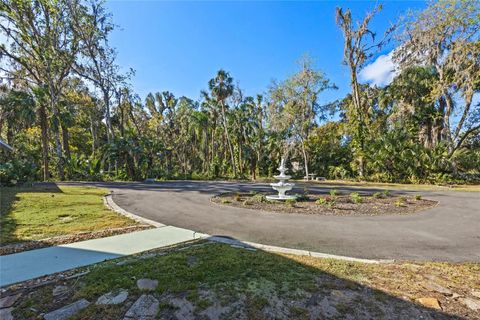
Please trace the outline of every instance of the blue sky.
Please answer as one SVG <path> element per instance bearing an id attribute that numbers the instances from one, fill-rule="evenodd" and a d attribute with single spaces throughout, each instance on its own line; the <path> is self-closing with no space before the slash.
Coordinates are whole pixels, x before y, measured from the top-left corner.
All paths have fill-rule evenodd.
<path id="1" fill-rule="evenodd" d="M 296 61 L 304 54 L 309 54 L 316 63 L 316 67 L 322 70 L 338 86 L 339 90 L 327 92 L 320 97 L 321 102 L 328 102 L 344 96 L 349 90 L 348 70 L 342 65 L 343 41 L 342 35 L 335 23 L 335 10 L 337 6 L 351 9 L 355 17 L 362 17 L 377 2 L 359 1 L 274 2 L 270 1 L 258 2 L 224 2 L 218 1 L 200 2 L 128 1 L 109 1 L 107 5 L 112 13 L 114 21 L 119 26 L 112 35 L 111 44 L 118 49 L 119 65 L 137 70 L 132 85 L 142 99 L 150 92 L 169 90 L 178 96 L 184 95 L 196 99 L 200 97 L 200 90 L 207 88 L 207 83 L 221 67 L 229 72 L 249 96 L 265 92 L 272 79 L 283 80 L 297 69 Z M 427 5 L 422 1 L 384 1 L 382 12 L 373 20 L 372 29 L 381 33 L 408 9 L 421 9 Z M 387 54 L 393 49 L 393 44 L 376 55 L 364 76 L 372 81 L 385 82 L 389 74 L 384 70 L 388 64 Z"/>

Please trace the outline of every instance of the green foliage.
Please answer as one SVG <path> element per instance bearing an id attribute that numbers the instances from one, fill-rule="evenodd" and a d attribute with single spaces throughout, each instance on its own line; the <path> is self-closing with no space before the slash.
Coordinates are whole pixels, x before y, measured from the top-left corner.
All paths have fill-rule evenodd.
<path id="1" fill-rule="evenodd" d="M 322 91 L 335 88 L 326 75 L 315 67 L 310 59 L 303 59 L 297 72 L 285 80 L 272 83 L 266 95 L 246 96 L 230 73 L 222 69 L 213 75 L 199 101 L 177 96 L 168 91 L 149 93 L 144 100 L 135 93 L 129 84 L 131 74 L 119 72 L 124 66 L 117 66 L 115 50 L 108 46 L 108 38 L 115 25 L 102 1 L 89 5 L 61 0 L 53 4 L 45 2 L 43 7 L 30 2 L 8 1 L 0 5 L 8 24 L 0 32 L 8 40 L 0 50 L 0 55 L 6 59 L 5 71 L 16 85 L 0 85 L 0 138 L 15 147 L 14 153 L 0 153 L 0 184 L 46 179 L 101 180 L 188 179 L 255 179 L 274 175 L 282 156 L 288 155 L 289 168 L 298 163 L 299 171 L 290 170 L 293 176 L 301 178 L 303 170 L 333 179 L 349 179 L 385 182 L 449 184 L 480 182 L 480 107 L 472 95 L 478 93 L 479 61 L 471 57 L 478 56 L 478 22 L 479 6 L 473 1 L 461 1 L 449 6 L 450 1 L 431 2 L 424 10 L 408 16 L 399 48 L 394 55 L 400 71 L 391 84 L 383 88 L 358 83 L 356 73 L 352 73 L 352 91 L 339 101 L 327 104 L 320 104 Z M 369 29 L 370 18 L 380 12 L 377 6 L 364 20 L 364 27 L 358 28 L 349 10 L 337 10 L 337 22 L 345 37 L 344 63 L 357 72 L 368 60 L 375 46 L 384 44 L 384 38 L 378 42 L 368 36 L 376 32 Z M 322 122 L 335 112 L 339 121 Z M 297 200 L 308 201 L 308 191 Z M 50 28 L 46 24 L 46 14 L 52 19 Z M 358 50 L 358 54 L 348 55 L 351 50 Z M 430 46 L 438 49 L 424 52 Z M 422 57 L 417 61 L 411 61 L 412 57 Z"/>
<path id="2" fill-rule="evenodd" d="M 422 196 L 420 195 L 415 195 L 414 198 L 416 201 L 422 200 Z"/>
<path id="3" fill-rule="evenodd" d="M 321 197 L 317 199 L 315 203 L 318 205 L 325 205 L 331 208 L 333 208 L 336 204 L 336 197 L 329 197 L 323 198 Z"/>
<path id="4" fill-rule="evenodd" d="M 285 199 L 285 204 L 287 204 L 289 206 L 294 207 L 296 205 L 297 201 L 296 199 L 287 199 L 286 201 Z"/>
<path id="5" fill-rule="evenodd" d="M 15 159 L 0 164 L 0 185 L 16 185 L 17 183 L 29 181 L 36 177 L 37 168 L 30 161 L 26 160 L 19 160 Z"/>
<path id="6" fill-rule="evenodd" d="M 389 190 L 386 190 L 382 191 L 382 193 L 384 197 L 388 197 L 391 196 L 391 192 Z"/>
<path id="7" fill-rule="evenodd" d="M 266 196 L 262 194 L 258 193 L 254 195 L 251 198 L 252 201 L 260 203 L 263 203 L 267 201 Z"/>
<path id="8" fill-rule="evenodd" d="M 358 203 L 362 203 L 363 202 L 363 198 L 361 196 L 358 192 L 353 192 L 351 193 L 350 194 L 350 198 L 352 202 L 358 204 Z"/>
<path id="9" fill-rule="evenodd" d="M 100 181 L 103 179 L 101 163 L 101 159 L 87 159 L 83 156 L 72 155 L 72 156 L 68 161 L 65 166 L 67 179 L 72 180 Z"/>
<path id="10" fill-rule="evenodd" d="M 373 193 L 372 197 L 375 199 L 379 199 L 385 197 L 385 195 L 381 192 L 377 192 Z"/>
<path id="11" fill-rule="evenodd" d="M 396 200 L 394 204 L 395 204 L 396 207 L 401 207 L 405 205 L 405 201 L 401 201 L 403 200 L 399 198 L 399 199 Z"/>
<path id="12" fill-rule="evenodd" d="M 333 197 L 337 196 L 339 192 L 338 191 L 337 189 L 331 189 L 329 192 L 329 194 Z"/>

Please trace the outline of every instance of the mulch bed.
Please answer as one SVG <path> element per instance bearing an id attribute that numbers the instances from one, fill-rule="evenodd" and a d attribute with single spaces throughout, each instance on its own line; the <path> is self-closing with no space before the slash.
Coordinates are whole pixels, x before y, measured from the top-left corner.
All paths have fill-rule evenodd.
<path id="1" fill-rule="evenodd" d="M 266 200 L 259 194 L 255 195 L 242 193 L 225 193 L 214 197 L 211 199 L 213 203 L 241 208 L 289 214 L 307 214 L 345 216 L 367 216 L 390 215 L 406 215 L 430 208 L 436 205 L 436 201 L 412 197 L 396 196 L 384 196 L 381 198 L 375 198 L 369 194 L 369 196 L 361 195 L 361 203 L 355 203 L 349 195 L 344 194 L 340 194 L 334 197 L 323 195 L 315 195 L 309 194 L 306 199 L 300 199 L 293 203 Z M 321 204 L 317 203 L 318 198 L 324 198 L 325 203 Z"/>
<path id="2" fill-rule="evenodd" d="M 68 235 L 58 236 L 39 240 L 35 240 L 2 245 L 0 247 L 0 255 L 6 255 L 14 253 L 57 245 L 66 244 L 87 240 L 100 238 L 128 233 L 153 228 L 149 225 L 137 225 L 128 227 L 107 229 L 96 231 L 89 231 Z"/>

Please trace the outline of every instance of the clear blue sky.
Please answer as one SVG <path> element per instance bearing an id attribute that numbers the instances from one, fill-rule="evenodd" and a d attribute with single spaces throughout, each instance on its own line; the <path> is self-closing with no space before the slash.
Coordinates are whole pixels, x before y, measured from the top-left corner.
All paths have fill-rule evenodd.
<path id="1" fill-rule="evenodd" d="M 335 24 L 335 7 L 350 8 L 355 17 L 361 17 L 377 3 L 366 1 L 339 2 L 335 1 L 300 2 L 223 2 L 217 1 L 201 2 L 123 1 L 111 1 L 106 4 L 112 13 L 114 21 L 120 27 L 112 34 L 111 43 L 118 50 L 119 65 L 137 70 L 132 83 L 136 91 L 143 100 L 148 92 L 169 90 L 178 96 L 185 95 L 197 100 L 201 89 L 206 89 L 208 80 L 221 68 L 228 70 L 249 96 L 265 92 L 272 79 L 282 80 L 296 70 L 296 62 L 305 52 L 314 58 L 317 66 L 338 86 L 340 90 L 323 94 L 320 102 L 328 102 L 344 96 L 348 91 L 348 70 L 341 64 L 343 49 L 343 36 Z M 408 9 L 418 9 L 426 6 L 424 1 L 385 1 L 383 11 L 373 20 L 372 29 L 381 33 Z M 392 49 L 392 45 L 376 55 L 386 54 Z"/>

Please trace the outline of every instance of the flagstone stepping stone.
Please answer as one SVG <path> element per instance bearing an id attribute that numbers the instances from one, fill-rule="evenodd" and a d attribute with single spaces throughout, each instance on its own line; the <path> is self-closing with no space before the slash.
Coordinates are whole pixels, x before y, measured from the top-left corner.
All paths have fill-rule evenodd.
<path id="1" fill-rule="evenodd" d="M 139 320 L 146 320 L 155 319 L 156 316 L 159 310 L 159 301 L 153 296 L 144 294 L 138 298 L 136 302 L 132 305 L 125 315 L 123 320 L 128 320 L 132 319 Z"/>
<path id="2" fill-rule="evenodd" d="M 480 298 L 480 290 L 472 290 L 471 293 L 474 297 Z"/>
<path id="3" fill-rule="evenodd" d="M 0 309 L 0 319 L 3 320 L 14 320 L 12 313 L 13 309 L 14 308 L 3 308 L 5 309 Z"/>
<path id="4" fill-rule="evenodd" d="M 0 309 L 7 308 L 8 308 L 14 305 L 16 301 L 20 298 L 22 294 L 20 293 L 12 295 L 11 295 L 4 297 L 0 299 Z"/>
<path id="5" fill-rule="evenodd" d="M 67 286 L 62 285 L 58 285 L 53 288 L 52 293 L 54 297 L 65 294 L 66 293 L 70 290 L 69 289 Z"/>
<path id="6" fill-rule="evenodd" d="M 430 297 L 424 297 L 417 299 L 417 301 L 424 306 L 435 309 L 439 310 L 443 310 L 442 309 L 438 300 L 438 299 Z"/>
<path id="7" fill-rule="evenodd" d="M 64 320 L 68 319 L 87 307 L 90 303 L 90 302 L 85 299 L 82 299 L 56 310 L 51 312 L 44 315 L 44 319 L 47 320 Z"/>
<path id="8" fill-rule="evenodd" d="M 97 305 L 114 305 L 123 303 L 127 298 L 128 296 L 128 291 L 123 289 L 122 289 L 116 294 L 115 295 L 112 291 L 99 297 L 96 302 Z"/>
<path id="9" fill-rule="evenodd" d="M 454 293 L 449 289 L 444 287 L 434 282 L 428 282 L 423 286 L 427 289 L 431 291 L 433 291 L 441 293 L 445 295 L 451 295 Z"/>
<path id="10" fill-rule="evenodd" d="M 157 288 L 158 284 L 158 280 L 148 279 L 149 278 L 145 278 L 137 280 L 137 286 L 140 290 L 151 291 L 155 290 Z"/>
<path id="11" fill-rule="evenodd" d="M 459 300 L 464 304 L 470 309 L 475 311 L 480 310 L 480 300 L 471 298 L 463 298 Z"/>

